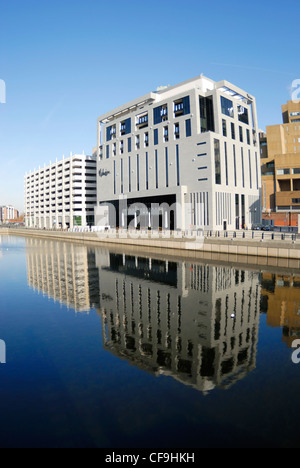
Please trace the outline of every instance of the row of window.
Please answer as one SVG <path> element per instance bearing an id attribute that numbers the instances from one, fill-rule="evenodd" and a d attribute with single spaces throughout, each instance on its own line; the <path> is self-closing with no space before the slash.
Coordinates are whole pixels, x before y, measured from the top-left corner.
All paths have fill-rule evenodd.
<path id="1" fill-rule="evenodd" d="M 169 142 L 170 135 L 169 132 L 169 126 L 165 126 L 162 130 L 162 135 L 158 129 L 154 129 L 153 135 L 154 139 L 154 146 L 158 145 L 160 140 L 160 135 L 163 142 L 165 143 Z M 145 148 L 149 147 L 149 132 L 145 132 L 143 136 L 141 135 L 136 135 L 135 140 L 135 151 L 139 150 L 143 147 Z M 126 151 L 131 154 L 132 150 L 132 139 L 130 136 L 127 140 L 127 149 L 126 146 L 126 142 L 123 140 L 120 141 L 119 148 L 119 152 L 122 156 Z M 185 137 L 192 137 L 192 130 L 191 119 L 187 119 L 185 123 Z M 174 132 L 173 136 L 174 140 L 179 140 L 181 137 L 180 124 L 175 122 L 174 127 Z M 112 156 L 117 156 L 117 143 L 113 143 L 112 148 Z M 108 144 L 106 147 L 106 159 L 110 159 L 110 147 Z"/>
<path id="2" fill-rule="evenodd" d="M 221 110 L 223 114 L 229 117 L 234 118 L 235 118 L 235 114 L 233 101 L 230 100 L 222 96 L 221 97 Z M 238 119 L 239 121 L 248 125 L 249 125 L 249 114 L 248 109 L 241 105 L 237 106 Z"/>
<path id="3" fill-rule="evenodd" d="M 286 169 L 278 169 L 277 171 L 277 175 L 288 175 L 293 174 L 291 175 L 296 175 L 300 174 L 300 168 L 295 168 L 291 169 L 290 168 Z"/>
<path id="4" fill-rule="evenodd" d="M 227 137 L 229 133 L 227 127 L 228 123 L 227 123 L 226 119 L 222 119 L 222 132 L 224 137 Z M 231 137 L 234 141 L 236 138 L 236 130 L 235 125 L 232 121 L 230 124 Z M 244 135 L 244 130 L 242 126 L 239 126 L 239 140 L 242 144 L 243 143 L 245 138 Z M 248 145 L 251 145 L 250 129 L 246 129 L 246 140 Z M 255 140 L 254 143 L 255 145 Z"/>
<path id="5" fill-rule="evenodd" d="M 127 120 L 121 121 L 119 125 L 119 129 L 117 131 L 117 124 L 106 127 L 106 141 L 108 142 L 112 140 L 118 136 L 124 136 L 130 134 L 132 130 L 132 119 L 128 118 Z M 188 96 L 181 99 L 174 101 L 173 106 L 173 110 L 174 118 L 177 118 L 181 116 L 188 115 L 190 112 L 190 97 Z M 168 120 L 169 114 L 168 106 L 169 105 L 165 104 L 160 106 L 153 109 L 153 124 L 156 125 Z M 149 123 L 149 112 L 145 112 L 135 117 L 135 125 L 137 130 L 148 127 Z"/>
<path id="6" fill-rule="evenodd" d="M 116 161 L 114 161 L 113 168 L 113 175 L 114 195 L 116 195 L 118 190 L 117 186 L 119 180 L 119 189 L 121 194 L 134 191 L 140 192 L 139 191 L 144 189 L 149 190 L 150 186 L 149 182 L 150 176 L 150 172 L 153 168 L 149 166 L 149 156 L 147 152 L 144 162 L 139 154 L 135 158 L 129 156 L 127 163 L 129 164 L 125 170 L 125 161 L 121 158 L 120 165 L 117 171 L 117 166 Z M 164 173 L 165 181 L 165 187 L 169 188 L 169 167 L 173 164 L 170 164 L 168 148 L 165 148 L 165 175 Z M 155 188 L 159 189 L 159 180 L 160 176 L 159 171 L 158 150 L 155 150 L 154 168 L 155 180 Z M 179 188 L 180 185 L 180 160 L 179 145 L 176 145 L 176 183 Z M 145 187 L 141 188 L 141 179 L 140 175 L 141 169 L 141 164 L 145 164 Z M 136 177 L 132 177 L 136 170 Z M 125 188 L 125 177 L 127 186 Z M 134 164 L 135 169 L 132 168 Z M 126 170 L 126 178 L 125 176 L 125 172 Z"/>
<path id="7" fill-rule="evenodd" d="M 234 179 L 235 187 L 239 186 L 238 185 L 237 162 L 237 154 L 236 147 L 237 146 L 233 145 L 233 165 L 229 163 L 228 145 L 225 141 L 224 146 L 225 177 L 225 184 L 227 187 L 229 184 L 229 168 L 233 166 L 234 172 Z M 244 151 L 244 148 L 241 148 L 240 153 L 242 173 L 242 187 L 245 188 L 246 182 L 246 174 L 249 178 L 249 186 L 251 190 L 253 188 L 252 159 L 251 151 L 248 149 L 248 166 L 246 171 L 246 159 Z M 218 186 L 224 184 L 222 180 L 221 152 L 221 145 L 219 140 L 215 139 L 214 142 L 215 171 L 215 182 Z M 257 189 L 259 189 L 259 178 L 258 155 L 256 151 L 255 156 L 256 186 Z"/>

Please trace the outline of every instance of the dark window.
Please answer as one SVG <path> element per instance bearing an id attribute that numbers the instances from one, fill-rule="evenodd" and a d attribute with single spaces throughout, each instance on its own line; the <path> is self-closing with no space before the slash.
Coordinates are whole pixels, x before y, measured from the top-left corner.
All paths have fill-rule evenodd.
<path id="1" fill-rule="evenodd" d="M 166 172 L 166 186 L 168 189 L 169 185 L 169 163 L 168 152 L 168 148 L 165 148 L 165 156 Z"/>
<path id="2" fill-rule="evenodd" d="M 128 153 L 131 153 L 132 149 L 132 139 L 131 138 L 132 137 L 128 138 Z"/>
<path id="3" fill-rule="evenodd" d="M 158 140 L 158 129 L 155 129 L 154 132 L 154 145 L 158 145 L 159 141 Z"/>
<path id="4" fill-rule="evenodd" d="M 225 164 L 226 180 L 226 184 L 228 187 L 228 157 L 227 148 L 227 144 L 225 141 Z"/>
<path id="5" fill-rule="evenodd" d="M 234 144 L 233 146 L 233 150 L 234 166 L 234 173 L 235 187 L 237 187 L 237 174 L 236 157 L 236 149 Z"/>
<path id="6" fill-rule="evenodd" d="M 213 98 L 214 97 L 211 96 L 207 97 L 200 97 L 200 110 L 201 128 L 201 132 L 203 133 L 211 131 L 213 132 L 215 131 L 214 118 L 213 102 Z"/>
<path id="7" fill-rule="evenodd" d="M 191 119 L 187 119 L 189 120 L 186 120 L 186 137 L 191 137 L 192 135 L 191 123 Z"/>
<path id="8" fill-rule="evenodd" d="M 245 188 L 245 177 L 244 162 L 244 158 L 243 147 L 241 150 L 241 156 L 242 172 L 242 180 L 243 188 Z"/>
<path id="9" fill-rule="evenodd" d="M 109 145 L 107 145 L 106 148 L 106 158 L 109 159 Z"/>
<path id="10" fill-rule="evenodd" d="M 219 185 L 221 184 L 221 167 L 220 148 L 220 141 L 215 139 L 214 142 L 215 161 L 215 183 Z"/>
<path id="11" fill-rule="evenodd" d="M 129 118 L 122 122 L 121 123 L 121 127 L 120 129 L 122 137 L 123 135 L 127 135 L 131 133 L 131 118 Z"/>
<path id="12" fill-rule="evenodd" d="M 222 126 L 223 136 L 226 137 L 227 137 L 227 124 L 226 120 L 223 119 L 222 122 Z"/>
<path id="13" fill-rule="evenodd" d="M 244 123 L 248 125 L 249 125 L 249 120 L 248 111 L 245 107 L 238 105 L 238 117 L 239 121 Z"/>
<path id="14" fill-rule="evenodd" d="M 235 140 L 236 137 L 235 132 L 235 124 L 233 123 L 231 123 L 231 135 L 233 140 Z"/>
<path id="15" fill-rule="evenodd" d="M 240 125 L 239 130 L 239 134 L 240 142 L 243 142 L 243 129 Z"/>
<path id="16" fill-rule="evenodd" d="M 176 145 L 176 155 L 177 171 L 177 186 L 180 186 L 180 168 L 179 151 L 179 145 Z"/>

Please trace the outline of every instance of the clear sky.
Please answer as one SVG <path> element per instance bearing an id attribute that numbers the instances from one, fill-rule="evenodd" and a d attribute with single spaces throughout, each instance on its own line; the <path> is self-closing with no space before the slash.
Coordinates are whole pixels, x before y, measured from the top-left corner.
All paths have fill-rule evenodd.
<path id="1" fill-rule="evenodd" d="M 291 86 L 293 81 L 300 78 L 299 41 L 300 0 L 272 1 L 252 1 L 148 0 L 0 0 L 0 79 L 6 82 L 6 104 L 0 104 L 0 204 L 13 204 L 22 211 L 24 206 L 24 176 L 26 172 L 69 154 L 85 152 L 89 155 L 96 144 L 97 116 L 163 85 L 173 85 L 202 74 L 217 81 L 226 79 L 256 96 L 260 129 L 281 122 L 281 105 L 291 98 Z"/>

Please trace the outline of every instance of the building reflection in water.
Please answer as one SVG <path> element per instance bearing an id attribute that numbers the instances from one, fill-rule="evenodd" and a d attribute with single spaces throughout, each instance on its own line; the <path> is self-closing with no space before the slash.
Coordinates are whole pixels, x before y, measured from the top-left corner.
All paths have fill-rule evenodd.
<path id="1" fill-rule="evenodd" d="M 95 263 L 95 254 L 94 249 L 89 249 L 85 246 L 68 243 L 35 239 L 26 239 L 27 255 L 27 269 L 28 285 L 36 291 L 41 292 L 54 300 L 59 302 L 73 309 L 77 312 L 90 311 L 91 308 L 96 308 L 99 304 L 99 282 L 98 269 Z"/>
<path id="2" fill-rule="evenodd" d="M 294 340 L 300 338 L 300 275 L 284 275 L 268 273 L 264 273 L 262 276 L 262 308 L 267 314 L 267 324 L 272 327 L 281 327 L 283 331 L 283 340 L 290 349 Z"/>
<path id="3" fill-rule="evenodd" d="M 169 375 L 183 383 L 205 392 L 217 387 L 225 389 L 244 377 L 255 368 L 258 336 L 260 307 L 260 273 L 242 271 L 231 268 L 185 263 L 178 263 L 161 260 L 123 255 L 110 254 L 109 259 L 97 257 L 97 264 L 100 270 L 100 309 L 103 319 L 103 334 L 104 346 L 117 356 L 124 358 L 133 365 L 156 374 Z"/>
<path id="4" fill-rule="evenodd" d="M 244 271 L 229 267 L 214 266 L 196 263 L 167 261 L 156 256 L 148 257 L 114 254 L 103 248 L 90 248 L 86 246 L 45 240 L 27 239 L 27 259 L 28 283 L 32 288 L 77 311 L 86 311 L 97 308 L 103 324 L 103 346 L 112 353 L 143 370 L 159 375 L 166 375 L 204 392 L 208 392 L 216 387 L 226 389 L 243 378 L 255 368 L 257 348 L 261 297 L 260 272 Z"/>

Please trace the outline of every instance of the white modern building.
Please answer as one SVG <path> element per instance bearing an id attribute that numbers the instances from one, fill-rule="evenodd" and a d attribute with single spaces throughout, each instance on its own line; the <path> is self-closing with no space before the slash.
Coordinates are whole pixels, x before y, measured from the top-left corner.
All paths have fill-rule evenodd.
<path id="1" fill-rule="evenodd" d="M 113 227 L 160 227 L 166 229 L 192 229 L 203 228 L 207 230 L 240 229 L 245 226 L 249 228 L 261 220 L 261 183 L 257 118 L 255 98 L 227 81 L 216 82 L 201 76 L 175 86 L 161 88 L 101 116 L 98 120 L 98 137 L 97 206 L 109 206 L 109 224 Z"/>
<path id="2" fill-rule="evenodd" d="M 25 175 L 25 199 L 26 213 L 25 222 L 27 227 L 52 229 L 53 228 L 72 228 L 75 226 L 84 226 L 94 224 L 94 209 L 97 200 L 96 193 L 97 188 L 96 183 L 96 173 L 97 167 L 96 156 L 76 155 L 70 155 L 70 157 L 33 172 Z"/>

